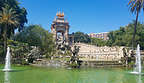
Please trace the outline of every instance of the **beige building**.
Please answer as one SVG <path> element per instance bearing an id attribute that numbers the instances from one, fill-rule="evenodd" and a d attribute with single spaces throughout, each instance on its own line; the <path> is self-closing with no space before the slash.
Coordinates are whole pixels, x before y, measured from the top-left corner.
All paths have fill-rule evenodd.
<path id="1" fill-rule="evenodd" d="M 102 33 L 92 33 L 88 34 L 89 36 L 93 38 L 97 38 L 106 40 L 110 39 L 108 37 L 108 33 L 110 32 L 104 32 Z"/>

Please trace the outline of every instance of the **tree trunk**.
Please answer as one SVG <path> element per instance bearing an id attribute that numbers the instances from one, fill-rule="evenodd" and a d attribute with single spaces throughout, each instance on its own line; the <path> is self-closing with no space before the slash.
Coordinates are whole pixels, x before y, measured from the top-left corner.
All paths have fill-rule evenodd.
<path id="1" fill-rule="evenodd" d="M 4 28 L 3 37 L 3 57 L 7 56 L 6 55 L 7 49 L 7 27 Z"/>
<path id="2" fill-rule="evenodd" d="M 139 12 L 137 11 L 136 19 L 135 23 L 133 36 L 132 41 L 132 48 L 134 51 L 134 45 L 136 32 L 137 30 L 136 31 L 138 20 Z"/>

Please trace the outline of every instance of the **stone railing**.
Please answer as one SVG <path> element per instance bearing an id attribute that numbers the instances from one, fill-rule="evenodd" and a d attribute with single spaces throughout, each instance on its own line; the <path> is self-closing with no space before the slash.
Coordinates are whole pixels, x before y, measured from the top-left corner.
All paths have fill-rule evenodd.
<path id="1" fill-rule="evenodd" d="M 126 56 L 124 55 L 129 55 L 130 57 L 129 53 L 129 50 L 125 47 L 117 47 L 119 46 L 111 47 L 103 46 L 105 47 L 99 47 L 92 45 L 85 44 L 81 43 L 76 43 L 75 45 L 79 46 L 80 48 L 79 47 L 79 51 L 78 55 L 80 60 L 87 61 L 120 61 L 122 57 Z"/>

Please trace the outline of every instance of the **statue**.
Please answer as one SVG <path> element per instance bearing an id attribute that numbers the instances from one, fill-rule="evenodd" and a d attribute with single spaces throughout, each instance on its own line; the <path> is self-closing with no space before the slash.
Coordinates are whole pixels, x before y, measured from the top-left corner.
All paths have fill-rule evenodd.
<path id="1" fill-rule="evenodd" d="M 80 63 L 78 62 L 79 60 L 78 55 L 79 49 L 80 47 L 75 45 L 73 48 L 74 49 L 71 49 L 72 56 L 71 57 L 70 61 L 71 67 L 75 68 L 79 68 L 80 67 Z"/>

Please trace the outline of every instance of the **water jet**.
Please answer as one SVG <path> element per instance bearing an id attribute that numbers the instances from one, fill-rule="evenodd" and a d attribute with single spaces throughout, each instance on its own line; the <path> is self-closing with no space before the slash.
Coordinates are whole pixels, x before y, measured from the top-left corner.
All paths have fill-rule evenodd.
<path id="1" fill-rule="evenodd" d="M 11 60 L 10 47 L 7 47 L 7 51 L 5 61 L 5 66 L 3 70 L 4 72 L 8 72 L 11 71 L 11 64 L 10 60 Z"/>
<path id="2" fill-rule="evenodd" d="M 134 71 L 130 73 L 135 74 L 142 74 L 141 71 L 142 67 L 141 66 L 141 60 L 140 49 L 140 45 L 138 43 L 137 48 L 135 58 L 135 64 Z"/>

